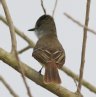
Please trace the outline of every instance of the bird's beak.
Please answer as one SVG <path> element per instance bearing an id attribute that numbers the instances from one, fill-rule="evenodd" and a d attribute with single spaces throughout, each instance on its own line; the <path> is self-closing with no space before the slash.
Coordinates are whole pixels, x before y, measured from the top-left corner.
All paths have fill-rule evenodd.
<path id="1" fill-rule="evenodd" d="M 28 31 L 35 31 L 36 28 L 31 28 L 33 29 L 29 29 Z"/>

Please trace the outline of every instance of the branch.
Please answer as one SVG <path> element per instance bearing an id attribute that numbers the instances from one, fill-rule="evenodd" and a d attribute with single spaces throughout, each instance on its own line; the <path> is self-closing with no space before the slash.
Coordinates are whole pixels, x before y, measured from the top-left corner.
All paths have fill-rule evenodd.
<path id="1" fill-rule="evenodd" d="M 79 81 L 79 76 L 74 73 L 74 72 L 67 68 L 68 67 L 63 66 L 63 68 L 61 70 L 67 74 L 69 76 L 75 80 Z M 83 78 L 82 83 L 83 87 L 84 86 L 92 92 L 96 93 L 96 87 L 95 87 L 91 84 L 85 80 Z"/>
<path id="2" fill-rule="evenodd" d="M 24 32 L 21 31 L 14 26 L 15 32 L 16 33 L 26 41 L 27 41 L 27 43 L 31 46 L 29 46 L 25 48 L 24 48 L 18 52 L 20 54 L 26 50 L 30 48 L 33 48 L 35 44 L 34 43 L 30 38 L 27 38 L 29 37 L 25 35 Z M 2 20 L 2 22 L 8 26 L 8 24 L 6 20 L 3 16 L 0 15 L 0 20 Z"/>
<path id="3" fill-rule="evenodd" d="M 3 76 L 0 76 L 0 80 L 5 86 L 9 91 L 11 95 L 12 93 L 13 97 L 19 97 L 14 91 L 8 84 L 2 77 Z"/>
<path id="4" fill-rule="evenodd" d="M 94 31 L 94 30 L 90 28 L 85 25 L 84 25 L 78 21 L 68 14 L 66 13 L 64 13 L 65 16 L 72 21 L 81 27 L 86 29 L 93 34 L 96 35 L 96 31 Z"/>
<path id="5" fill-rule="evenodd" d="M 19 51 L 18 50 L 18 54 L 20 54 L 31 48 L 29 45 Z"/>
<path id="6" fill-rule="evenodd" d="M 16 39 L 15 32 L 13 24 L 9 11 L 5 0 L 1 0 L 1 3 L 5 13 L 8 24 L 10 32 L 12 45 L 11 53 L 15 56 L 17 60 L 18 68 L 20 69 L 22 78 L 24 83 L 27 90 L 27 92 L 29 96 L 29 97 L 33 97 L 31 95 L 31 93 L 26 81 L 23 70 L 21 67 L 20 61 L 18 56 L 17 49 L 17 43 Z"/>
<path id="7" fill-rule="evenodd" d="M 86 50 L 86 46 L 87 40 L 87 29 L 86 28 L 82 29 L 84 30 L 83 40 L 82 49 L 81 61 L 80 72 L 79 77 L 79 81 L 77 89 L 77 92 L 80 93 L 81 91 L 82 83 L 81 85 L 82 82 L 84 69 L 85 57 L 86 52 L 85 54 Z M 90 7 L 90 2 L 92 1 L 88 0 L 87 0 L 86 9 L 85 23 L 86 26 L 88 26 L 89 19 Z"/>
<path id="8" fill-rule="evenodd" d="M 37 84 L 41 86 L 55 94 L 60 97 L 81 97 L 76 94 L 66 89 L 59 85 L 52 84 L 48 85 L 50 84 L 44 84 L 43 80 L 43 76 L 39 73 L 35 71 L 35 70 L 31 68 L 27 65 L 24 63 L 20 61 L 21 66 L 24 71 L 26 77 L 27 77 L 31 80 L 35 82 Z M 4 50 L 0 48 L 0 60 L 1 60 L 5 63 L 12 67 L 13 68 L 17 71 L 20 72 L 20 69 L 18 69 L 18 63 L 16 59 L 12 54 L 7 52 Z"/>
<path id="9" fill-rule="evenodd" d="M 25 35 L 24 32 L 21 31 L 14 26 L 14 29 L 16 33 L 26 41 L 27 41 L 28 44 L 33 48 L 35 44 L 34 43 L 30 38 L 27 38 L 29 37 Z M 8 26 L 8 24 L 6 20 L 3 16 L 0 15 L 0 19 L 2 22 Z"/>
<path id="10" fill-rule="evenodd" d="M 56 9 L 58 1 L 59 0 L 56 0 L 55 3 L 55 5 L 52 13 L 52 17 L 54 17 L 54 16 Z"/>
<path id="11" fill-rule="evenodd" d="M 43 10 L 45 15 L 46 15 L 46 10 L 43 3 L 43 0 L 41 0 L 41 6 Z"/>
<path id="12" fill-rule="evenodd" d="M 10 15 L 7 5 L 5 0 L 1 0 L 1 3 L 5 13 L 6 17 L 9 27 L 11 37 L 12 45 L 11 52 L 14 53 L 15 53 L 16 49 L 17 46 L 15 45 L 17 44 L 16 41 L 15 33 L 13 25 L 13 22 Z"/>
<path id="13" fill-rule="evenodd" d="M 33 42 L 33 41 L 30 40 L 26 35 L 21 32 L 23 31 L 21 31 L 15 27 L 15 32 L 21 37 L 33 48 L 35 45 Z M 62 69 L 63 73 L 64 72 L 72 78 L 74 79 L 75 78 L 78 82 L 79 78 L 78 75 L 77 75 L 69 69 L 68 68 L 64 66 Z M 84 80 L 82 80 L 82 85 L 83 85 L 91 91 L 95 93 L 96 93 L 96 87 L 95 87 L 88 82 Z M 6 20 L 1 16 L 0 15 L 0 19 L 6 24 L 7 24 Z M 24 34 L 24 38 L 23 36 Z"/>

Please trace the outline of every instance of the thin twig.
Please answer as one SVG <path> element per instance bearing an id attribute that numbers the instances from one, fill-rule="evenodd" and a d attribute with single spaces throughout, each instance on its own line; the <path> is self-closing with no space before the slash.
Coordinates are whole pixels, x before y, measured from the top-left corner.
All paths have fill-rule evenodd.
<path id="1" fill-rule="evenodd" d="M 90 28 L 85 25 L 84 25 L 78 21 L 68 14 L 66 13 L 63 14 L 67 17 L 67 18 L 71 20 L 75 23 L 81 27 L 86 29 L 93 34 L 96 35 L 96 31 L 94 31 L 94 30 Z"/>
<path id="2" fill-rule="evenodd" d="M 56 0 L 55 3 L 55 5 L 52 13 L 52 17 L 54 17 L 54 16 L 56 9 L 58 1 L 59 0 Z"/>
<path id="3" fill-rule="evenodd" d="M 80 68 L 79 81 L 77 89 L 77 92 L 80 93 L 81 92 L 82 82 L 84 69 L 85 57 L 86 48 L 87 38 L 87 29 L 86 28 L 82 29 L 84 30 L 84 34 L 83 39 L 82 49 L 81 62 Z M 86 26 L 88 26 L 89 19 L 90 7 L 90 2 L 92 1 L 88 0 L 87 0 L 86 9 L 85 23 Z"/>
<path id="4" fill-rule="evenodd" d="M 78 86 L 77 82 L 75 78 L 73 78 L 74 84 L 75 82 L 76 88 Z"/>
<path id="5" fill-rule="evenodd" d="M 18 54 L 20 54 L 31 48 L 29 45 L 19 51 L 18 50 Z"/>
<path id="6" fill-rule="evenodd" d="M 6 17 L 8 24 L 10 32 L 12 44 L 12 48 L 11 52 L 16 58 L 18 63 L 18 67 L 20 70 L 23 81 L 27 90 L 27 92 L 29 96 L 29 97 L 33 97 L 31 95 L 31 93 L 26 81 L 23 70 L 21 66 L 20 62 L 17 51 L 17 44 L 15 32 L 14 27 L 10 14 L 5 0 L 1 0 L 1 3 L 3 7 Z"/>
<path id="7" fill-rule="evenodd" d="M 12 96 L 13 94 L 13 97 L 19 97 L 9 85 L 4 79 L 1 75 L 0 78 L 0 80 L 5 86 L 9 91 Z"/>
<path id="8" fill-rule="evenodd" d="M 43 0 L 41 0 L 41 6 L 43 10 L 45 15 L 46 15 L 46 10 L 43 3 Z"/>
<path id="9" fill-rule="evenodd" d="M 35 45 L 33 42 L 34 41 L 32 41 L 25 35 L 24 32 L 21 31 L 14 26 L 15 28 L 15 32 L 21 37 L 33 48 Z M 65 67 L 61 68 L 62 71 L 66 73 L 66 74 L 72 78 L 75 78 L 78 82 L 79 80 L 79 79 L 78 75 L 73 72 L 68 68 L 64 66 Z M 82 82 L 83 87 L 84 86 L 92 92 L 96 93 L 96 87 L 90 83 L 83 79 Z M 7 25 L 8 25 L 5 19 L 5 18 L 0 16 L 0 19 Z M 24 38 L 23 35 L 23 33 L 24 34 Z"/>

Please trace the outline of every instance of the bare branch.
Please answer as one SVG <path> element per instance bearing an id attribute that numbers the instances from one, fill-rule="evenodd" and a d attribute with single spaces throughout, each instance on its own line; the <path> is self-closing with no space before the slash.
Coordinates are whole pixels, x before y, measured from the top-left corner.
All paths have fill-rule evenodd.
<path id="1" fill-rule="evenodd" d="M 20 54 L 31 48 L 29 45 L 19 51 L 18 50 L 18 54 Z"/>
<path id="2" fill-rule="evenodd" d="M 12 48 L 11 53 L 16 57 L 18 64 L 18 68 L 20 69 L 22 78 L 28 93 L 29 97 L 33 97 L 31 95 L 31 93 L 26 81 L 23 70 L 21 66 L 20 62 L 17 51 L 17 43 L 15 33 L 14 27 L 10 14 L 5 0 L 1 0 L 1 3 L 3 7 L 6 17 L 8 24 L 11 36 Z"/>
<path id="3" fill-rule="evenodd" d="M 69 69 L 65 66 L 64 66 L 60 69 L 67 74 L 69 76 L 77 81 L 79 81 L 79 76 Z M 94 92 L 96 95 L 96 87 L 93 86 L 95 85 L 90 84 L 90 83 L 83 79 L 82 82 L 83 87 L 84 86 L 92 92 Z"/>
<path id="4" fill-rule="evenodd" d="M 41 6 L 43 10 L 45 15 L 46 15 L 46 10 L 43 3 L 43 0 L 41 0 Z"/>
<path id="5" fill-rule="evenodd" d="M 13 97 L 19 97 L 9 85 L 4 79 L 1 75 L 0 78 L 0 80 L 5 86 L 9 91 L 12 96 L 13 94 Z"/>
<path id="6" fill-rule="evenodd" d="M 80 93 L 81 92 L 82 82 L 84 69 L 85 57 L 86 46 L 87 38 L 87 29 L 86 28 L 82 29 L 84 30 L 83 42 L 82 46 L 82 50 L 81 61 L 80 72 L 79 77 L 79 81 L 77 89 L 77 92 Z M 92 1 L 88 0 L 87 0 L 86 9 L 85 23 L 86 26 L 88 26 L 89 19 L 90 7 L 90 2 Z"/>
<path id="7" fill-rule="evenodd" d="M 92 33 L 92 34 L 96 35 L 96 31 L 94 31 L 94 30 L 90 28 L 85 25 L 84 25 L 78 21 L 68 14 L 66 13 L 64 13 L 64 15 L 75 23 L 81 27 L 86 29 Z"/>
<path id="8" fill-rule="evenodd" d="M 27 41 L 29 45 L 33 48 L 35 44 L 34 43 L 29 37 L 24 34 L 25 33 L 21 31 L 14 26 L 15 32 L 26 41 Z M 8 26 L 8 24 L 6 20 L 3 16 L 0 15 L 0 20 L 5 24 Z"/>
<path id="9" fill-rule="evenodd" d="M 18 67 L 20 68 L 18 68 L 20 71 L 24 84 L 27 90 L 27 93 L 29 97 L 32 97 L 30 89 L 28 85 L 25 77 L 25 73 L 22 67 L 19 59 L 17 58 L 19 57 L 15 58 L 19 60 L 18 62 L 17 60 Z"/>
<path id="10" fill-rule="evenodd" d="M 55 3 L 55 4 L 53 11 L 52 16 L 53 18 L 56 10 L 56 9 L 58 1 L 59 0 L 56 0 Z"/>
<path id="11" fill-rule="evenodd" d="M 12 43 L 12 47 L 11 52 L 14 53 L 15 53 L 16 49 L 17 46 L 15 45 L 17 44 L 16 41 L 15 33 L 13 25 L 13 22 L 10 15 L 7 5 L 5 0 L 1 0 L 1 3 L 5 13 L 6 17 L 9 27 L 11 38 Z"/>
<path id="12" fill-rule="evenodd" d="M 21 66 L 23 69 L 26 77 L 27 77 L 31 80 L 35 82 L 37 84 L 41 86 L 55 94 L 60 97 L 82 97 L 80 96 L 79 96 L 76 94 L 66 89 L 59 85 L 55 84 L 44 84 L 43 80 L 43 76 L 41 74 L 37 72 L 33 69 L 28 66 L 28 64 L 26 64 L 20 61 Z M 19 68 L 18 70 L 18 64 L 17 60 L 12 54 L 7 52 L 4 50 L 0 48 L 0 60 L 2 60 L 2 61 L 10 66 L 16 70 L 21 73 L 20 70 Z"/>
<path id="13" fill-rule="evenodd" d="M 21 37 L 33 48 L 35 45 L 33 42 L 34 41 L 31 41 L 24 33 L 24 37 L 23 35 L 23 32 L 18 29 L 15 27 L 15 32 Z M 64 66 L 64 67 L 60 69 L 64 72 L 69 76 L 74 79 L 75 78 L 78 82 L 79 80 L 79 79 L 78 75 L 77 75 L 69 69 L 68 68 Z M 89 89 L 90 91 L 96 93 L 96 87 L 95 87 L 90 83 L 86 81 L 83 79 L 82 81 L 82 85 Z M 1 16 L 0 15 L 0 19 L 6 24 L 7 24 L 6 20 Z"/>

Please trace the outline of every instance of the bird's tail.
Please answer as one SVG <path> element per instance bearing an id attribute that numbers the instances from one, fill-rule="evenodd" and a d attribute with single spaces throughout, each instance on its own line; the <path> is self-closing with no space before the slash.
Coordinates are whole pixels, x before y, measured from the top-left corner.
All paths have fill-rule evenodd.
<path id="1" fill-rule="evenodd" d="M 53 83 L 60 84 L 61 82 L 61 80 L 59 75 L 57 66 L 55 62 L 49 62 L 45 67 L 45 72 L 44 81 L 47 85 L 49 83 Z"/>

